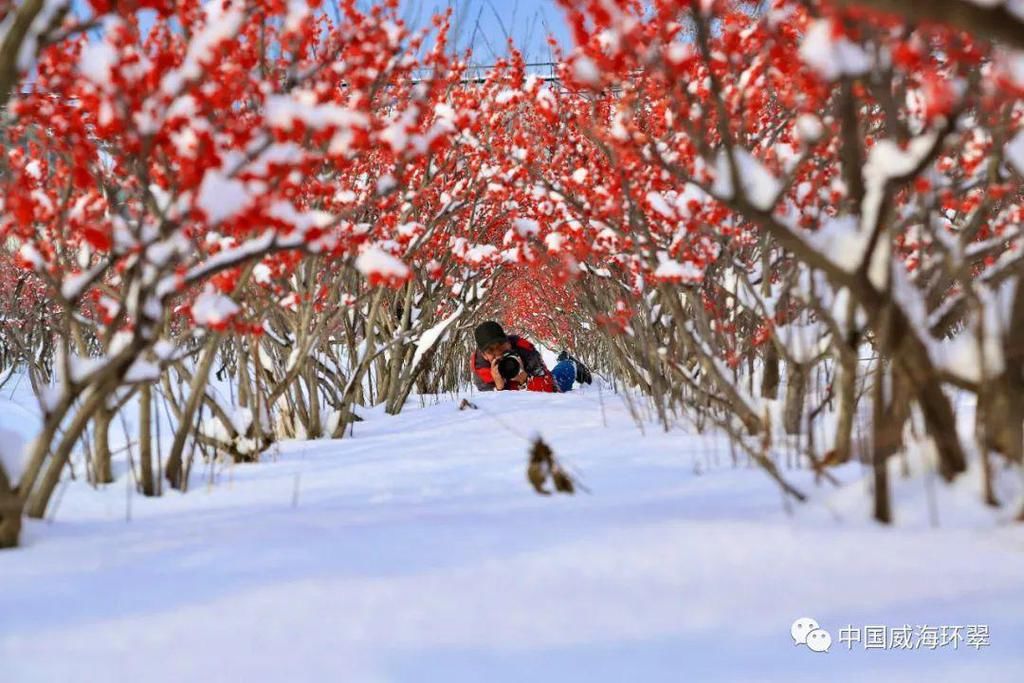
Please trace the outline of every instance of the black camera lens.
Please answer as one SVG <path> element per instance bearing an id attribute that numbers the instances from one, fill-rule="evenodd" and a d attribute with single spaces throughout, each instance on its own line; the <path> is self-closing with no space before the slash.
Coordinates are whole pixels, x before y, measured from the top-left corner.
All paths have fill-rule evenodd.
<path id="1" fill-rule="evenodd" d="M 507 353 L 498 361 L 498 370 L 503 379 L 508 380 L 512 380 L 519 375 L 523 368 L 522 363 L 519 357 L 512 353 Z"/>

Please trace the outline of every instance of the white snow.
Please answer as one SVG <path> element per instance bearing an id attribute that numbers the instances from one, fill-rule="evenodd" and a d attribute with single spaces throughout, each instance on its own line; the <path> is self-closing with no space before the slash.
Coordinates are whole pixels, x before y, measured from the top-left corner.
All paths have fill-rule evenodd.
<path id="1" fill-rule="evenodd" d="M 245 183 L 233 178 L 229 178 L 220 172 L 211 170 L 206 173 L 198 192 L 196 203 L 204 212 L 211 223 L 216 224 L 235 216 L 249 206 L 252 199 Z"/>
<path id="2" fill-rule="evenodd" d="M 157 364 L 149 362 L 144 359 L 137 359 L 129 368 L 125 375 L 125 382 L 131 384 L 131 383 L 150 382 L 159 380 L 160 376 L 160 368 Z"/>
<path id="3" fill-rule="evenodd" d="M 81 383 L 98 370 L 102 368 L 106 359 L 102 357 L 84 357 L 75 355 L 71 355 L 68 359 L 68 364 L 70 371 L 70 380 L 75 383 Z M 111 343 L 109 351 L 111 355 L 115 355 L 121 350 L 118 345 L 119 339 L 123 333 L 119 332 Z"/>
<path id="4" fill-rule="evenodd" d="M 675 212 L 664 196 L 660 192 L 650 191 L 646 197 L 648 203 L 655 212 L 664 218 L 671 220 L 676 218 Z"/>
<path id="5" fill-rule="evenodd" d="M 1024 0 L 1005 0 L 1006 9 L 1018 19 L 1024 22 Z"/>
<path id="6" fill-rule="evenodd" d="M 912 460 L 912 479 L 893 471 L 899 528 L 884 531 L 867 523 L 869 471 L 854 465 L 834 471 L 844 487 L 815 489 L 809 470 L 784 473 L 815 496 L 796 517 L 785 514 L 776 488 L 754 467 L 731 467 L 728 442 L 714 436 L 636 428 L 620 396 L 594 388 L 564 395 L 486 394 L 470 397 L 481 409 L 461 411 L 448 399 L 419 409 L 416 400 L 396 419 L 372 409 L 343 441 L 287 442 L 254 465 L 209 467 L 197 461 L 191 493 L 144 500 L 125 487 L 125 461 L 115 461 L 118 482 L 98 492 L 81 480 L 69 483 L 51 522 L 27 521 L 23 549 L 0 552 L 0 651 L 6 681 L 147 681 L 216 680 L 475 681 L 671 682 L 694 672 L 702 682 L 765 681 L 1016 681 L 1024 667 L 1020 606 L 1024 600 L 1024 537 L 1019 526 L 1001 526 L 979 500 L 977 471 L 949 489 L 937 481 L 926 457 Z M 990 647 L 875 651 L 838 644 L 838 630 L 848 625 L 985 624 L 992 630 Z M 564 463 L 579 474 L 592 493 L 544 498 L 531 492 L 524 477 L 529 437 L 541 433 Z M 833 650 L 819 655 L 793 645 L 789 625 L 799 617 L 812 617 L 833 634 Z M 930 495 L 942 511 L 939 528 L 928 528 Z"/>
<path id="7" fill-rule="evenodd" d="M 260 263 L 253 267 L 253 280 L 259 284 L 270 284 L 272 281 L 272 269 L 264 263 Z"/>
<path id="8" fill-rule="evenodd" d="M 479 265 L 496 257 L 499 251 L 496 246 L 489 244 L 473 244 L 461 236 L 452 240 L 452 253 L 469 264 Z"/>
<path id="9" fill-rule="evenodd" d="M 822 137 L 824 133 L 824 127 L 819 117 L 813 114 L 804 113 L 797 117 L 796 123 L 797 133 L 801 142 L 808 145 L 818 142 Z"/>
<path id="10" fill-rule="evenodd" d="M 522 238 L 527 238 L 539 234 L 540 230 L 540 225 L 536 220 L 524 218 L 516 218 L 513 222 L 516 233 Z"/>
<path id="11" fill-rule="evenodd" d="M 245 3 L 237 0 L 209 2 L 203 4 L 204 26 L 193 35 L 181 67 L 165 74 L 161 82 L 161 90 L 167 95 L 176 95 L 185 81 L 191 81 L 201 76 L 203 69 L 211 60 L 222 43 L 236 35 L 241 27 L 246 15 Z"/>
<path id="12" fill-rule="evenodd" d="M 388 278 L 406 279 L 410 272 L 409 267 L 398 258 L 379 247 L 371 245 L 356 257 L 355 264 L 356 269 L 365 276 L 378 275 Z"/>
<path id="13" fill-rule="evenodd" d="M 224 423 L 214 415 L 203 420 L 199 426 L 199 432 L 203 435 L 221 444 L 230 445 L 233 440 Z"/>
<path id="14" fill-rule="evenodd" d="M 416 350 L 413 358 L 411 367 L 416 368 L 425 354 L 435 347 L 437 343 L 443 339 L 451 324 L 461 317 L 465 309 L 464 305 L 460 304 L 452 314 L 443 319 L 432 327 L 421 334 L 416 344 Z"/>
<path id="15" fill-rule="evenodd" d="M 589 57 L 583 56 L 579 56 L 573 62 L 573 75 L 581 83 L 592 86 L 598 86 L 601 82 L 601 77 L 597 66 Z"/>
<path id="16" fill-rule="evenodd" d="M 211 286 L 207 286 L 196 298 L 191 307 L 193 320 L 200 325 L 221 325 L 240 311 L 238 304 L 228 297 L 214 290 Z"/>
<path id="17" fill-rule="evenodd" d="M 0 463 L 12 485 L 16 485 L 25 467 L 26 450 L 35 437 L 41 425 L 38 416 L 31 411 L 4 396 L 4 391 L 0 396 Z"/>
<path id="18" fill-rule="evenodd" d="M 397 225 L 395 229 L 396 234 L 402 237 L 410 239 L 415 239 L 423 235 L 426 230 L 425 226 L 421 223 L 416 221 L 411 221 Z"/>
<path id="19" fill-rule="evenodd" d="M 1005 146 L 1004 150 L 1007 160 L 1018 174 L 1024 176 L 1024 131 L 1019 131 Z"/>
<path id="20" fill-rule="evenodd" d="M 545 244 L 549 252 L 556 253 L 560 251 L 567 238 L 563 233 L 555 232 L 551 232 L 546 235 L 544 239 Z"/>
<path id="21" fill-rule="evenodd" d="M 833 38 L 833 25 L 829 19 L 819 19 L 811 23 L 800 49 L 802 59 L 826 80 L 835 80 L 842 76 L 855 76 L 870 70 L 872 62 L 870 57 L 864 49 L 844 37 L 837 39 Z"/>
<path id="22" fill-rule="evenodd" d="M 796 362 L 810 362 L 828 351 L 829 345 L 827 338 L 822 339 L 822 328 L 818 325 L 794 324 L 780 325 L 774 329 L 779 339 Z"/>
<path id="23" fill-rule="evenodd" d="M 393 190 L 398 186 L 398 182 L 394 176 L 390 174 L 385 174 L 378 178 L 376 185 L 376 193 L 380 196 L 385 195 Z"/>
<path id="24" fill-rule="evenodd" d="M 66 300 L 73 301 L 78 299 L 83 293 L 83 291 L 87 284 L 95 278 L 99 268 L 102 269 L 102 265 L 94 269 L 66 276 L 61 286 L 61 294 Z"/>
<path id="25" fill-rule="evenodd" d="M 18 253 L 19 257 L 27 263 L 31 264 L 34 268 L 38 269 L 44 266 L 45 262 L 42 256 L 36 248 L 32 244 L 24 243 L 19 249 Z"/>
<path id="26" fill-rule="evenodd" d="M 664 54 L 667 61 L 673 65 L 678 65 L 682 63 L 693 56 L 694 50 L 692 46 L 683 42 L 673 42 L 664 48 Z"/>
<path id="27" fill-rule="evenodd" d="M 834 218 L 825 218 L 817 231 L 806 236 L 808 242 L 814 246 L 820 252 L 827 255 L 830 260 L 841 268 L 849 272 L 854 272 L 861 264 L 866 246 L 866 242 L 859 228 L 859 223 L 856 216 L 842 215 Z"/>
<path id="28" fill-rule="evenodd" d="M 289 95 L 272 95 L 267 98 L 265 106 L 265 114 L 269 124 L 284 130 L 292 130 L 295 121 L 300 121 L 306 126 L 315 130 L 322 130 L 329 127 L 348 129 L 355 127 L 366 127 L 368 120 L 365 113 L 333 104 L 317 103 L 315 94 L 308 91 L 295 91 Z"/>
<path id="29" fill-rule="evenodd" d="M 165 339 L 161 339 L 154 344 L 153 351 L 157 358 L 163 360 L 169 360 L 175 355 L 176 347 L 174 343 Z"/>
<path id="30" fill-rule="evenodd" d="M 283 30 L 287 32 L 292 32 L 300 30 L 304 21 L 308 18 L 311 12 L 310 3 L 306 0 L 288 0 L 288 12 L 283 23 Z"/>
<path id="31" fill-rule="evenodd" d="M 861 235 L 866 248 L 879 216 L 886 186 L 890 180 L 909 174 L 924 160 L 937 141 L 937 132 L 930 132 L 911 139 L 904 151 L 896 141 L 889 139 L 880 140 L 871 148 L 863 170 L 865 189 L 861 210 Z M 885 288 L 891 257 L 891 246 L 885 232 L 876 244 L 868 270 L 869 278 L 876 287 Z"/>
<path id="32" fill-rule="evenodd" d="M 495 102 L 500 105 L 504 105 L 509 103 L 519 94 L 518 91 L 511 88 L 505 88 L 495 96 Z"/>
<path id="33" fill-rule="evenodd" d="M 313 251 L 317 251 L 334 246 L 337 242 L 337 235 L 330 229 L 336 222 L 336 217 L 327 212 L 315 210 L 298 210 L 291 201 L 278 200 L 269 207 L 268 214 L 294 228 L 293 239 L 301 239 Z M 314 240 L 309 239 L 313 230 L 322 233 Z"/>
<path id="34" fill-rule="evenodd" d="M 734 148 L 733 153 L 743 193 L 755 208 L 766 211 L 772 208 L 782 186 L 780 180 L 755 157 L 747 150 L 740 148 Z M 717 158 L 715 179 L 712 189 L 713 194 L 724 199 L 731 199 L 735 195 L 731 178 L 729 156 L 726 149 L 721 149 Z"/>
<path id="35" fill-rule="evenodd" d="M 379 136 L 382 141 L 388 144 L 394 154 L 398 155 L 405 151 L 410 143 L 410 131 L 414 128 L 419 112 L 418 108 L 413 105 L 393 117 L 387 126 L 380 132 Z"/>
<path id="36" fill-rule="evenodd" d="M 703 278 L 704 274 L 702 269 L 692 263 L 688 262 L 683 263 L 670 259 L 665 252 L 658 252 L 659 263 L 654 272 L 654 278 L 661 281 L 691 283 L 700 282 Z"/>
<path id="37" fill-rule="evenodd" d="M 118 59 L 117 51 L 112 45 L 105 41 L 94 41 L 85 45 L 82 50 L 79 61 L 79 71 L 88 79 L 101 88 L 107 88 L 111 86 L 111 70 Z"/>
<path id="38" fill-rule="evenodd" d="M 250 239 L 237 246 L 222 250 L 190 269 L 184 279 L 191 282 L 200 280 L 208 274 L 223 268 L 232 263 L 240 263 L 265 251 L 275 244 L 289 243 L 289 240 L 279 239 L 273 230 L 266 230 L 262 235 Z M 158 294 L 162 295 L 176 290 L 178 286 L 177 277 L 168 277 L 158 285 Z"/>

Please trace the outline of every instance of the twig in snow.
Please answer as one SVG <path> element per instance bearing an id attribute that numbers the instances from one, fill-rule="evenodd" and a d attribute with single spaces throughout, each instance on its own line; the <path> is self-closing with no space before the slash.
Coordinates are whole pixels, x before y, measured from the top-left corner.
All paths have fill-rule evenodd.
<path id="1" fill-rule="evenodd" d="M 546 486 L 549 480 L 553 485 L 555 491 L 570 494 L 574 494 L 577 487 L 589 493 L 587 489 L 580 484 L 578 480 L 565 471 L 555 457 L 552 450 L 539 436 L 534 441 L 530 451 L 530 458 L 527 469 L 527 478 L 537 493 L 550 496 L 551 492 Z"/>

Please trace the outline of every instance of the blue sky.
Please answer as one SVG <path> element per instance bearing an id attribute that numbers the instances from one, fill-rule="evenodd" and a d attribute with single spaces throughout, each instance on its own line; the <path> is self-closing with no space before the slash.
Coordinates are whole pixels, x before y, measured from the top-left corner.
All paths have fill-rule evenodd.
<path id="1" fill-rule="evenodd" d="M 505 54 L 508 37 L 512 38 L 530 62 L 545 62 L 550 60 L 547 36 L 552 33 L 563 46 L 570 44 L 570 37 L 563 13 L 554 0 L 401 0 L 403 18 L 413 27 L 423 26 L 434 13 L 443 11 L 450 6 L 454 10 L 453 33 L 457 38 L 456 46 L 460 50 L 473 46 L 476 64 L 490 64 L 497 57 Z M 89 12 L 85 0 L 72 0 L 76 10 L 85 16 Z M 358 4 L 364 8 L 373 4 L 372 0 L 361 0 Z M 331 5 L 331 0 L 324 0 L 324 7 Z"/>
<path id="2" fill-rule="evenodd" d="M 548 61 L 550 57 L 546 36 L 552 34 L 565 46 L 571 42 L 563 12 L 553 0 L 403 0 L 403 16 L 413 25 L 419 25 L 432 14 L 451 6 L 454 11 L 453 28 L 458 30 L 458 48 L 463 49 L 472 45 L 478 61 L 492 61 L 495 57 L 505 54 L 508 36 L 523 50 L 528 61 Z"/>

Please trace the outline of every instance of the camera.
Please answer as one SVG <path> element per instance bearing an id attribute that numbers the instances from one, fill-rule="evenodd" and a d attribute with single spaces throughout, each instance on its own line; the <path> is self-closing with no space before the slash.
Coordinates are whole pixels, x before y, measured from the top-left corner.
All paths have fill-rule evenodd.
<path id="1" fill-rule="evenodd" d="M 501 377 L 507 381 L 513 380 L 523 371 L 524 367 L 521 358 L 512 351 L 508 351 L 499 358 L 498 365 L 498 369 Z"/>

